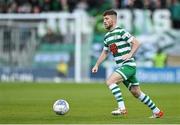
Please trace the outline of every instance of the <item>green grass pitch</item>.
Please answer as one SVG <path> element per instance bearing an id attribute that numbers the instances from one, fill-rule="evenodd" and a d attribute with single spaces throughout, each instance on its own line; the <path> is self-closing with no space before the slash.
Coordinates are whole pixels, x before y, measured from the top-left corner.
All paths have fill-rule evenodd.
<path id="1" fill-rule="evenodd" d="M 163 124 L 176 124 L 180 123 L 180 84 L 142 84 L 141 86 L 142 90 L 152 98 L 156 104 L 158 106 L 165 112 L 165 116 L 161 119 L 151 119 L 147 118 L 151 115 L 151 112 L 145 105 L 141 103 L 130 94 L 124 85 L 120 85 L 127 109 L 128 109 L 128 116 L 112 116 L 110 112 L 114 109 L 117 105 L 113 96 L 106 85 L 102 84 L 84 84 L 86 83 L 78 84 L 69 83 L 63 84 L 64 83 L 59 84 L 43 83 L 44 84 L 30 83 L 4 83 L 0 82 L 0 124 L 26 123 L 33 124 L 88 124 L 127 124 L 125 123 L 132 124 L 136 123 L 139 124 L 150 124 L 154 123 Z M 62 116 L 56 115 L 52 110 L 52 106 L 54 101 L 61 98 L 65 99 L 69 102 L 70 106 L 70 111 L 66 115 Z"/>

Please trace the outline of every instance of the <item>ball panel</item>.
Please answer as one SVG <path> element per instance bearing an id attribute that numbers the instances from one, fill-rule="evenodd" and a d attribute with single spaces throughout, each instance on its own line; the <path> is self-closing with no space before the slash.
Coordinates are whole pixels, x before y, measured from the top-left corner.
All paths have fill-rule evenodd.
<path id="1" fill-rule="evenodd" d="M 67 101 L 62 99 L 58 99 L 60 100 L 55 101 L 53 105 L 53 109 L 55 113 L 59 115 L 63 115 L 67 113 L 69 110 L 69 105 Z"/>

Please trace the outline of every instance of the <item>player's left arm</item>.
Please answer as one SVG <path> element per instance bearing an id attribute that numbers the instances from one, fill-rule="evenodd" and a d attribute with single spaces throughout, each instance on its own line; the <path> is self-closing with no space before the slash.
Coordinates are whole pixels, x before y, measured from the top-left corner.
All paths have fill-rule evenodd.
<path id="1" fill-rule="evenodd" d="M 127 54 L 123 56 L 122 57 L 123 60 L 126 60 L 132 58 L 138 49 L 140 45 L 139 41 L 134 37 L 133 36 L 131 43 L 131 51 Z"/>

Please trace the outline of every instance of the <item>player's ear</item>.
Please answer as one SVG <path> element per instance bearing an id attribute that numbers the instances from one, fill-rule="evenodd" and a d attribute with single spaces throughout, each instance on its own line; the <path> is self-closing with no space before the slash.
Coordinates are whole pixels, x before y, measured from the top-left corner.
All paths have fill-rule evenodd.
<path id="1" fill-rule="evenodd" d="M 117 20 L 117 17 L 115 15 L 111 15 L 111 19 L 115 21 Z"/>

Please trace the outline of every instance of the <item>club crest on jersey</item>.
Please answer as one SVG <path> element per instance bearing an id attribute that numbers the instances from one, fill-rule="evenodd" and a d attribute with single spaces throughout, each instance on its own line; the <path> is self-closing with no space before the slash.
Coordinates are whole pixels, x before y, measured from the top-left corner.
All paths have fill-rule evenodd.
<path id="1" fill-rule="evenodd" d="M 116 44 L 114 43 L 110 45 L 110 50 L 114 56 L 117 52 L 118 54 L 118 48 Z"/>

